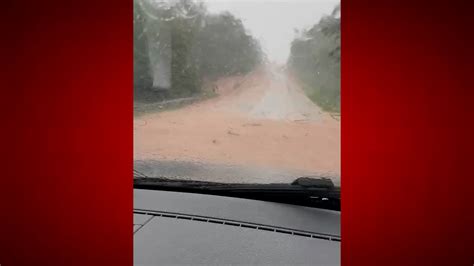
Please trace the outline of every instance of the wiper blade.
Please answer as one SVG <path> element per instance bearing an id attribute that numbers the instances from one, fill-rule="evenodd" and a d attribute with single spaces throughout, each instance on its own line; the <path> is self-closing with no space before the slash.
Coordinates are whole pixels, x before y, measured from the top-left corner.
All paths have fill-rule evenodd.
<path id="1" fill-rule="evenodd" d="M 134 187 L 143 186 L 162 186 L 181 187 L 196 188 L 214 190 L 222 189 L 229 190 L 289 190 L 294 191 L 298 190 L 311 191 L 339 191 L 334 185 L 331 179 L 326 178 L 304 177 L 297 178 L 296 180 L 289 184 L 285 183 L 271 183 L 267 184 L 255 183 L 224 183 L 208 181 L 187 180 L 181 179 L 176 179 L 160 177 L 134 177 Z"/>
<path id="2" fill-rule="evenodd" d="M 306 177 L 301 177 L 294 180 L 291 184 L 295 186 L 308 187 L 312 187 L 325 188 L 332 189 L 335 187 L 334 184 L 331 179 L 323 177 L 313 177 L 310 176 Z"/>
<path id="3" fill-rule="evenodd" d="M 134 179 L 134 188 L 139 189 L 146 189 L 172 191 L 207 194 L 270 201 L 336 210 L 340 210 L 340 189 L 334 186 L 331 180 L 327 178 L 309 177 L 301 177 L 289 184 L 283 183 L 261 184 L 237 183 L 223 183 L 203 181 L 187 180 L 181 180 L 165 178 L 147 177 L 138 177 Z"/>

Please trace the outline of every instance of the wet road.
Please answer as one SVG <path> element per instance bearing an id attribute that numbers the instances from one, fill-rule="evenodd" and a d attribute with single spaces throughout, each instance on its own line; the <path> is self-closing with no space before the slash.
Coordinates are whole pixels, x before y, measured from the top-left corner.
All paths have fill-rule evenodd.
<path id="1" fill-rule="evenodd" d="M 245 76 L 223 78 L 217 82 L 217 97 L 190 105 L 177 110 L 146 114 L 134 119 L 134 156 L 136 167 L 149 175 L 170 177 L 177 176 L 199 180 L 223 182 L 290 182 L 299 176 L 312 175 L 331 176 L 338 183 L 340 172 L 340 122 L 334 119 L 307 98 L 296 82 L 289 77 L 282 69 L 270 68 L 257 70 Z"/>
<path id="2" fill-rule="evenodd" d="M 277 169 L 273 167 L 266 167 L 244 166 L 206 163 L 199 162 L 181 161 L 136 160 L 134 163 L 134 168 L 143 174 L 149 177 L 161 177 L 205 181 L 223 182 L 226 183 L 230 181 L 237 183 L 289 183 L 298 177 L 307 176 L 318 176 L 331 178 L 336 185 L 340 185 L 340 180 L 338 176 L 331 175 L 331 173 L 319 173 L 307 171 Z"/>

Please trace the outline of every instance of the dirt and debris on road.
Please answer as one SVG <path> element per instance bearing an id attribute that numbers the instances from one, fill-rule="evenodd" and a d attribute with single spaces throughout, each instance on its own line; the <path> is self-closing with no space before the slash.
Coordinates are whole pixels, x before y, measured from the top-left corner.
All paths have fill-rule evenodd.
<path id="1" fill-rule="evenodd" d="M 258 70 L 245 76 L 229 77 L 217 81 L 217 97 L 193 104 L 177 110 L 147 114 L 134 118 L 134 160 L 176 161 L 199 162 L 215 164 L 270 168 L 288 171 L 298 170 L 307 173 L 319 173 L 340 176 L 340 122 L 324 112 L 306 96 L 296 83 L 281 70 L 272 68 Z"/>

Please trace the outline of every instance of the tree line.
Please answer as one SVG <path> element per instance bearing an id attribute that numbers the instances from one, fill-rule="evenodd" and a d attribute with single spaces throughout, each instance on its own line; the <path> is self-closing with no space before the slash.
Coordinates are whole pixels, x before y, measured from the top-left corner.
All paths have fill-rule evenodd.
<path id="1" fill-rule="evenodd" d="M 184 97 L 199 94 L 202 90 L 204 80 L 211 80 L 226 75 L 243 74 L 249 72 L 261 63 L 263 56 L 259 43 L 246 31 L 241 20 L 236 18 L 231 13 L 210 14 L 203 3 L 190 0 L 179 0 L 172 3 L 147 0 L 134 0 L 134 94 L 135 100 L 155 101 L 171 98 Z"/>
<path id="2" fill-rule="evenodd" d="M 309 29 L 302 31 L 300 35 L 292 42 L 288 66 L 301 82 L 305 91 L 311 99 L 324 109 L 329 111 L 340 112 L 340 5 L 336 6 L 331 15 L 324 16 L 320 21 Z"/>

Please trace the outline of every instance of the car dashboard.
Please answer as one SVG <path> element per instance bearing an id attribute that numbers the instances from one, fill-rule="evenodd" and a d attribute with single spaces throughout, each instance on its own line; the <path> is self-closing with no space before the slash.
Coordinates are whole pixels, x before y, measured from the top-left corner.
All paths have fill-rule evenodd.
<path id="1" fill-rule="evenodd" d="M 134 265 L 141 265 L 336 265 L 340 265 L 340 212 L 286 204 L 246 199 L 201 194 L 151 190 L 134 189 Z"/>

